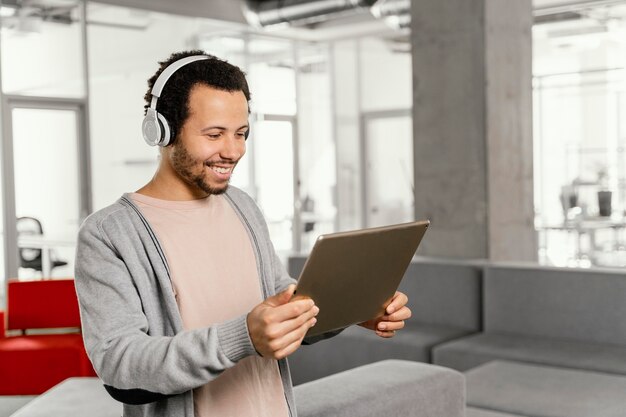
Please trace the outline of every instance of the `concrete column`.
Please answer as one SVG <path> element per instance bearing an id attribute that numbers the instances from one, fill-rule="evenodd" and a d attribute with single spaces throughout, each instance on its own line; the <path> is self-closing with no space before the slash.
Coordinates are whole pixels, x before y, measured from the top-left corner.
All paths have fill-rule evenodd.
<path id="1" fill-rule="evenodd" d="M 424 255 L 458 258 L 487 258 L 493 260 L 536 260 L 536 235 L 534 230 L 532 129 L 531 44 L 532 0 L 412 0 L 413 97 L 416 209 L 416 218 L 431 218 L 432 225 L 420 251 Z"/>

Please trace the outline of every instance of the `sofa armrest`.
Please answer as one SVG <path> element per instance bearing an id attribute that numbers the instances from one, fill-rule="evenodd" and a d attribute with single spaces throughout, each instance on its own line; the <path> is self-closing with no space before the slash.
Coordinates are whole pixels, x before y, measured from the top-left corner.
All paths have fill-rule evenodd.
<path id="1" fill-rule="evenodd" d="M 411 417 L 443 416 L 450 417 L 463 417 L 465 413 L 465 379 L 461 373 L 447 368 L 415 362 L 399 360 L 387 360 L 363 366 L 296 386 L 294 390 L 299 417 L 376 417 L 380 416 Z"/>
<path id="2" fill-rule="evenodd" d="M 5 329 L 6 325 L 5 320 L 5 316 L 4 311 L 0 310 L 0 338 L 4 338 L 5 336 Z"/>

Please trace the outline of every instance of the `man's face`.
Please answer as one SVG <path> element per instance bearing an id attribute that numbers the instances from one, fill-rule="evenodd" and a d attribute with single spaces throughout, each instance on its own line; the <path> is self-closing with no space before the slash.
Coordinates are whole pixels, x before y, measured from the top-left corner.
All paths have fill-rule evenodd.
<path id="1" fill-rule="evenodd" d="M 188 185 L 197 187 L 208 194 L 220 194 L 226 191 L 234 168 L 246 150 L 245 133 L 248 129 L 248 103 L 242 91 L 229 92 L 215 89 L 205 85 L 198 84 L 192 88 L 189 97 L 189 115 L 173 145 L 169 156 L 173 169 Z"/>

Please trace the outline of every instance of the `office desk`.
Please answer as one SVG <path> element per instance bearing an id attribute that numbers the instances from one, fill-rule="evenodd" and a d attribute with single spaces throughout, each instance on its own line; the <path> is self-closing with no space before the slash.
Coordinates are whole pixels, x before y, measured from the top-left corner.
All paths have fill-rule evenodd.
<path id="1" fill-rule="evenodd" d="M 612 230 L 611 248 L 615 250 L 623 248 L 625 243 L 620 240 L 620 231 L 626 228 L 626 218 L 593 217 L 575 220 L 569 220 L 559 224 L 551 224 L 541 225 L 537 227 L 538 232 L 558 231 L 562 231 L 575 235 L 576 241 L 576 247 L 574 256 L 575 260 L 589 259 L 592 264 L 598 264 L 596 253 L 600 249 L 597 243 L 596 234 L 597 230 Z M 589 238 L 589 251 L 583 251 L 581 241 L 586 234 Z M 545 239 L 545 247 L 547 247 L 547 233 Z"/>

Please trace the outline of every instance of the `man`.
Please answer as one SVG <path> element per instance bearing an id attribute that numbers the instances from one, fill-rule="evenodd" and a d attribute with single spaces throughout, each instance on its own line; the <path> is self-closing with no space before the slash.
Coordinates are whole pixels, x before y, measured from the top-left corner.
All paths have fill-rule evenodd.
<path id="1" fill-rule="evenodd" d="M 228 184 L 234 169 L 245 152 L 249 127 L 248 120 L 250 95 L 244 74 L 236 67 L 198 50 L 173 54 L 150 80 L 143 130 L 147 143 L 161 145 L 159 166 L 153 178 L 136 192 L 123 195 L 116 203 L 91 215 L 80 229 L 76 263 L 76 285 L 81 308 L 85 345 L 94 367 L 111 395 L 124 403 L 124 416 L 296 416 L 286 357 L 299 348 L 308 329 L 314 326 L 318 309 L 311 300 L 290 301 L 295 281 L 289 277 L 274 252 L 263 217 L 253 201 L 244 193 Z M 410 315 L 405 294 L 397 293 L 384 316 L 362 324 L 384 337 L 392 337 Z"/>

